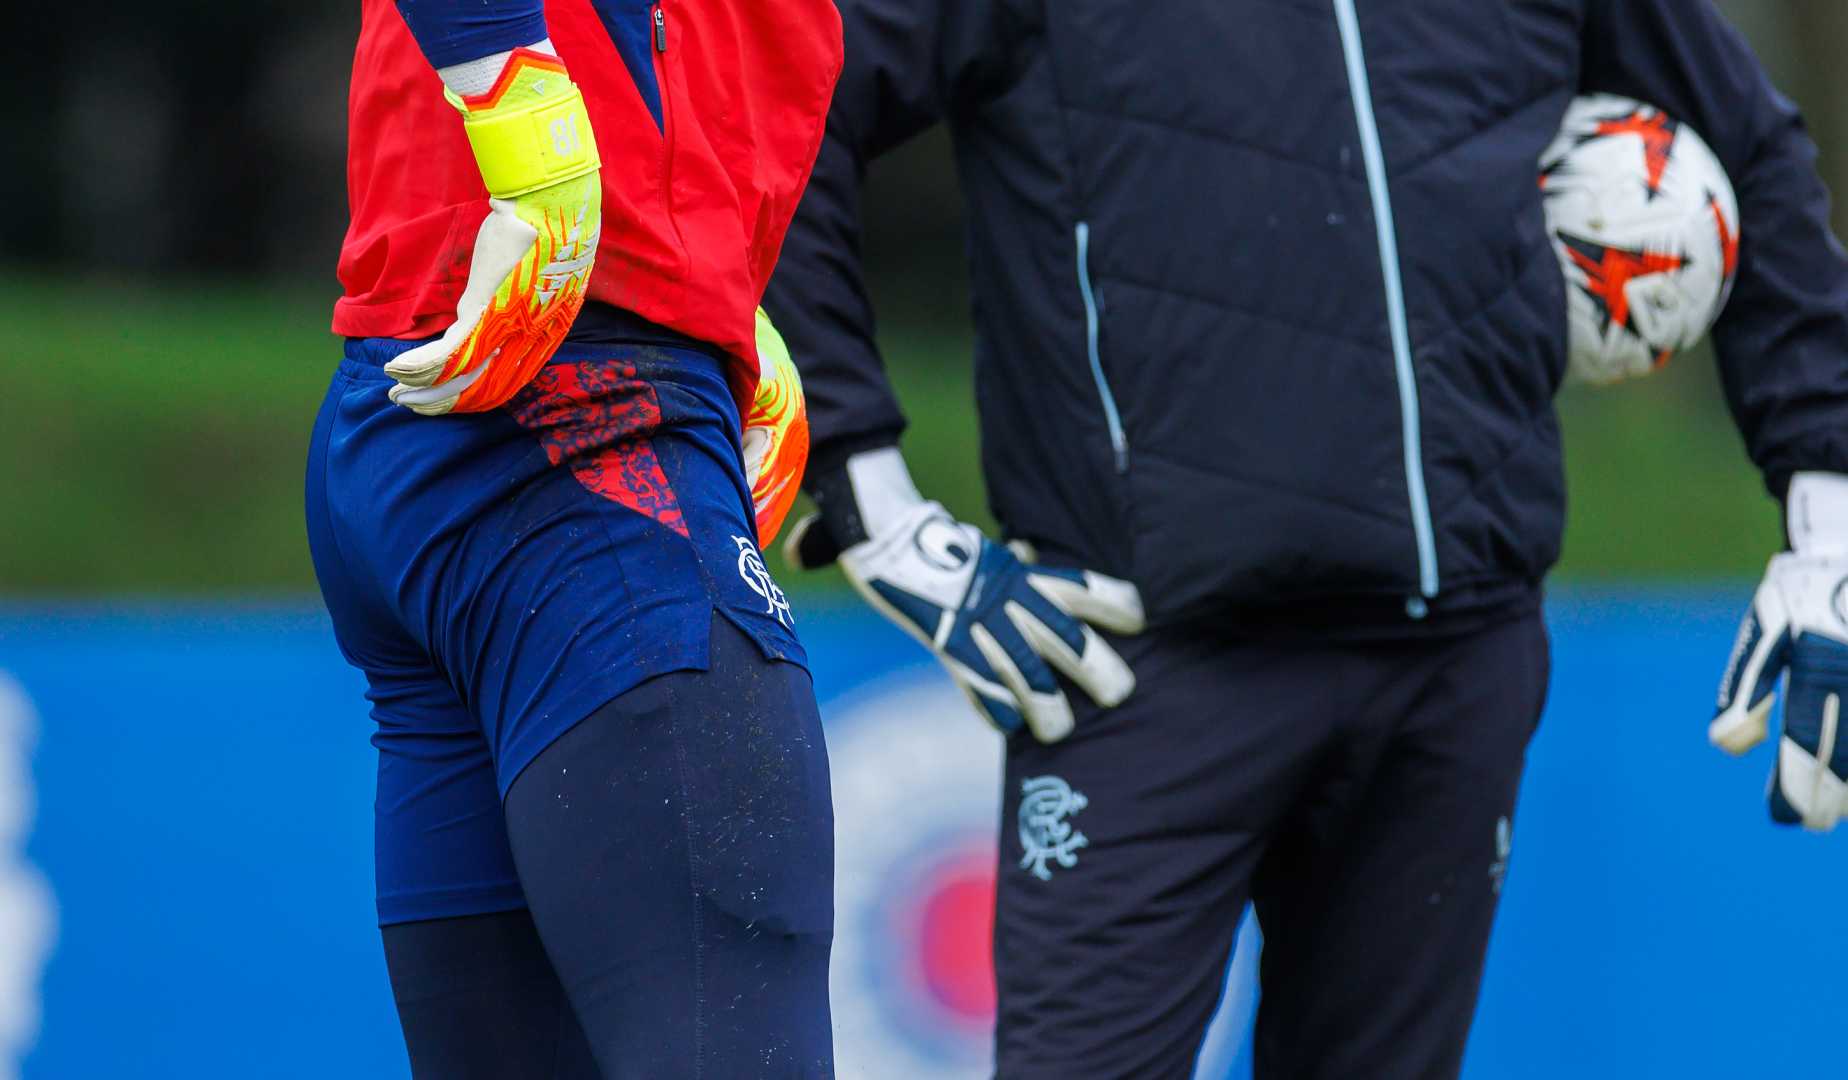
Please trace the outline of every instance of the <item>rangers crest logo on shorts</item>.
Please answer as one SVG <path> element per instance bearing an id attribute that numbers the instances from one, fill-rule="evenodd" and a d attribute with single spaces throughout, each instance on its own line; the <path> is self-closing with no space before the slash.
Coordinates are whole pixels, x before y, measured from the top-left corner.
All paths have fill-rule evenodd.
<path id="1" fill-rule="evenodd" d="M 1018 814 L 1018 833 L 1024 853 L 1018 865 L 1042 880 L 1051 880 L 1050 861 L 1068 870 L 1077 864 L 1076 852 L 1088 845 L 1088 838 L 1072 826 L 1067 819 L 1085 809 L 1089 800 L 1062 779 L 1055 776 L 1025 778 L 1022 783 L 1022 799 Z"/>
<path id="2" fill-rule="evenodd" d="M 772 616 L 784 626 L 793 628 L 793 615 L 788 601 L 783 591 L 770 575 L 754 542 L 746 536 L 732 536 L 738 548 L 738 573 L 745 583 L 768 604 L 764 613 Z"/>

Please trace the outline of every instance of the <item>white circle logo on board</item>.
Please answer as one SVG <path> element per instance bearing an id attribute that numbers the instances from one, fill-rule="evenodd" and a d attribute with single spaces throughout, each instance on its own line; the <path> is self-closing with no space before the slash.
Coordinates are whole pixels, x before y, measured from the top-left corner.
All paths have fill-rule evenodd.
<path id="1" fill-rule="evenodd" d="M 25 847 L 37 803 L 30 757 L 38 735 L 38 716 L 21 686 L 5 672 L 0 670 L 0 938 L 7 946 L 0 950 L 0 1077 L 16 1077 L 18 1065 L 36 1039 L 40 1022 L 41 986 L 44 968 L 57 936 L 57 909 L 53 892 L 43 874 L 26 858 Z"/>
<path id="2" fill-rule="evenodd" d="M 831 977 L 838 1074 L 843 1080 L 930 1080 L 985 1077 L 991 1072 L 994 993 L 990 950 L 1002 742 L 935 667 L 888 675 L 824 706 L 837 822 L 836 879 L 837 918 Z"/>

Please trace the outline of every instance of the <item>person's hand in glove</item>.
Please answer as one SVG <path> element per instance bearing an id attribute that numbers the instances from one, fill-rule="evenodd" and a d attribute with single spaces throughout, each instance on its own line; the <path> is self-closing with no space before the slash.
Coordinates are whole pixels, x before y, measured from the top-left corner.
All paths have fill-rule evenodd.
<path id="1" fill-rule="evenodd" d="M 1008 735 L 1026 726 L 1043 743 L 1063 739 L 1074 727 L 1073 711 L 1052 672 L 1061 672 L 1103 707 L 1115 707 L 1135 689 L 1134 673 L 1093 627 L 1130 635 L 1145 625 L 1141 598 L 1131 583 L 1084 570 L 1032 566 L 1030 550 L 999 545 L 918 493 L 896 447 L 863 452 L 848 459 L 842 474 L 811 485 L 823 512 L 797 522 L 784 549 L 792 564 L 809 569 L 837 558 L 848 579 L 869 603 L 932 650 L 981 714 Z"/>
<path id="2" fill-rule="evenodd" d="M 1774 556 L 1743 622 L 1720 690 L 1717 713 L 1708 730 L 1711 742 L 1730 753 L 1740 755 L 1766 740 L 1775 692 L 1783 681 L 1782 733 L 1768 791 L 1771 816 L 1778 822 L 1826 832 L 1848 811 L 1848 731 L 1842 730 L 1842 699 L 1848 695 L 1848 476 L 1801 472 L 1793 478 L 1786 504 L 1791 551 Z"/>
<path id="3" fill-rule="evenodd" d="M 742 451 L 754 507 L 759 548 L 767 550 L 776 538 L 798 494 L 809 450 L 809 428 L 801 378 L 784 342 L 762 307 L 756 312 L 756 343 L 761 369 L 753 406 L 743 422 Z"/>
<path id="4" fill-rule="evenodd" d="M 583 98 L 559 60 L 542 45 L 509 52 L 487 89 L 464 96 L 449 88 L 444 95 L 459 111 L 490 197 L 490 211 L 480 227 L 455 322 L 437 339 L 397 356 L 384 370 L 399 383 L 390 391 L 391 400 L 424 415 L 485 411 L 502 405 L 523 387 L 557 350 L 581 310 L 599 241 L 601 217 L 600 160 Z M 452 69 L 442 70 L 446 84 L 457 85 Z M 478 61 L 466 73 L 480 79 Z"/>

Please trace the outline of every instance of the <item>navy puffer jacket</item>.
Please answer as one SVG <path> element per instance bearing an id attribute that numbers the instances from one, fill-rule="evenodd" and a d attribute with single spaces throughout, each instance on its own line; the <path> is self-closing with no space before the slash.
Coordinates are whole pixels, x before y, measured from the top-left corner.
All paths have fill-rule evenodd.
<path id="1" fill-rule="evenodd" d="M 766 301 L 804 371 L 817 447 L 811 474 L 823 478 L 852 450 L 896 440 L 903 420 L 882 373 L 858 262 L 859 196 L 865 161 L 940 121 L 950 125 L 969 214 L 983 464 L 997 519 L 1056 558 L 1136 580 L 1156 621 L 1242 612 L 1308 612 L 1332 622 L 1438 625 L 1442 616 L 1528 602 L 1559 552 L 1565 495 L 1553 398 L 1565 367 L 1565 287 L 1545 230 L 1535 164 L 1575 93 L 1607 90 L 1655 103 L 1704 134 L 1736 181 L 1744 233 L 1738 284 L 1716 337 L 1725 389 L 1752 455 L 1778 494 L 1796 469 L 1848 470 L 1848 258 L 1827 231 L 1827 198 L 1799 117 L 1708 0 L 841 0 L 848 54 L 820 161 Z"/>

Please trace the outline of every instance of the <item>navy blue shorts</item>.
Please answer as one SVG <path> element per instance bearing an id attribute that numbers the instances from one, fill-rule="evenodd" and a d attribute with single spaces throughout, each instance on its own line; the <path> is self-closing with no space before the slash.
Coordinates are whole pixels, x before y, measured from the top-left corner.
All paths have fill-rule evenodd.
<path id="1" fill-rule="evenodd" d="M 694 348 L 569 343 L 506 408 L 483 414 L 420 417 L 389 402 L 383 364 L 416 342 L 351 340 L 317 419 L 308 465 L 307 520 L 314 563 L 341 650 L 366 676 L 379 758 L 376 823 L 378 909 L 381 925 L 524 907 L 500 804 L 519 772 L 565 731 L 625 691 L 658 674 L 707 668 L 714 611 L 739 628 L 767 658 L 806 664 L 785 598 L 762 566 L 739 448 L 738 412 L 720 360 Z"/>

